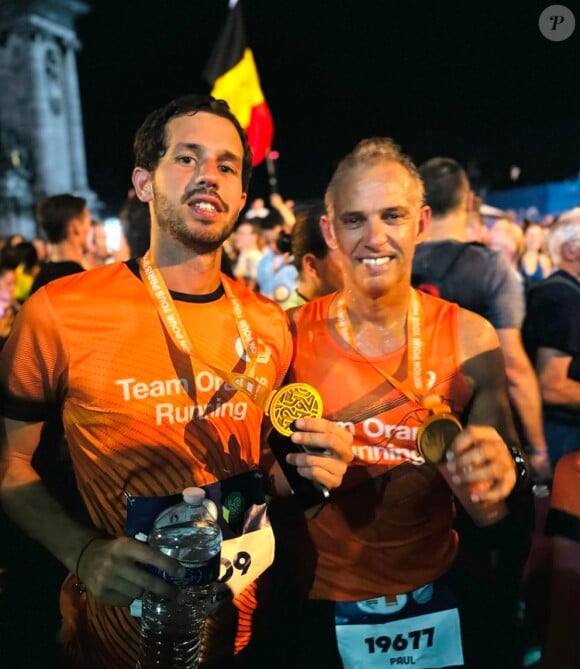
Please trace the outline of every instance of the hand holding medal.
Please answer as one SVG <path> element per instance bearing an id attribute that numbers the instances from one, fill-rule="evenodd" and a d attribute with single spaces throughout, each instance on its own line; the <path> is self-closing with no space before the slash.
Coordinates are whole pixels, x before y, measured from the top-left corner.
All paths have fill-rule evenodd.
<path id="1" fill-rule="evenodd" d="M 284 386 L 275 392 L 271 398 L 265 413 L 269 416 L 273 426 L 280 434 L 287 436 L 292 435 L 294 422 L 300 417 L 310 417 L 321 418 L 323 411 L 322 399 L 319 393 L 311 386 L 305 383 L 293 383 Z"/>

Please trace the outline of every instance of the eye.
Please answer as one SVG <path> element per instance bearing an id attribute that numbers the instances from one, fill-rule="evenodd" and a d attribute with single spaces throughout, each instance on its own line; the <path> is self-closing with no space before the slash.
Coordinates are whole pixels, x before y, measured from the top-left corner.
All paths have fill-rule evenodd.
<path id="1" fill-rule="evenodd" d="M 176 162 L 182 165 L 186 165 L 186 166 L 194 164 L 196 160 L 194 156 L 189 154 L 184 154 L 186 155 L 180 155 L 176 157 Z"/>
<path id="2" fill-rule="evenodd" d="M 363 224 L 364 220 L 363 216 L 359 214 L 348 214 L 342 218 L 342 222 L 346 227 L 351 228 L 356 228 Z"/>
<path id="3" fill-rule="evenodd" d="M 383 220 L 389 224 L 394 225 L 400 225 L 404 223 L 406 219 L 406 214 L 404 211 L 396 210 L 389 210 L 383 213 Z"/>
<path id="4" fill-rule="evenodd" d="M 233 166 L 232 166 L 228 164 L 221 164 L 218 169 L 222 172 L 228 174 L 235 174 L 236 171 Z"/>

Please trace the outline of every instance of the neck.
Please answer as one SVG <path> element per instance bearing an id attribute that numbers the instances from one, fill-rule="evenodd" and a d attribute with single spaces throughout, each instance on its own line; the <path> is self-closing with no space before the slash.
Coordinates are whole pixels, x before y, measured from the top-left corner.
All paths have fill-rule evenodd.
<path id="1" fill-rule="evenodd" d="M 371 357 L 378 357 L 393 352 L 405 344 L 406 340 L 406 324 L 410 295 L 408 285 L 398 290 L 392 288 L 388 294 L 373 298 L 361 294 L 352 288 L 346 287 L 343 292 L 348 316 L 352 327 L 356 348 L 362 353 Z"/>
<path id="2" fill-rule="evenodd" d="M 186 294 L 199 295 L 211 293 L 217 289 L 221 281 L 221 253 L 220 249 L 208 254 L 198 254 L 180 245 L 162 247 L 152 241 L 151 248 L 152 259 L 159 270 L 169 290 Z"/>
<path id="3" fill-rule="evenodd" d="M 467 220 L 466 212 L 462 211 L 455 211 L 441 217 L 433 217 L 431 223 L 428 227 L 423 241 L 438 241 L 449 240 L 466 241 L 466 237 L 465 233 Z"/>
<path id="4" fill-rule="evenodd" d="M 51 246 L 48 258 L 52 262 L 59 262 L 68 261 L 77 262 L 85 266 L 85 260 L 82 248 L 69 240 L 65 240 Z"/>
<path id="5" fill-rule="evenodd" d="M 299 295 L 308 302 L 322 296 L 316 290 L 309 282 L 301 280 L 298 285 L 296 290 Z"/>

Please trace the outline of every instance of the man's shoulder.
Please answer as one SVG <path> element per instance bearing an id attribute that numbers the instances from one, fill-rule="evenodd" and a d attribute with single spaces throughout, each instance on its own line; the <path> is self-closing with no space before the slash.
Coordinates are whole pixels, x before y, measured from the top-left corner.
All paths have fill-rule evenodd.
<path id="1" fill-rule="evenodd" d="M 60 294 L 70 294 L 71 291 L 91 293 L 101 288 L 105 289 L 108 284 L 127 272 L 127 263 L 123 262 L 115 262 L 92 269 L 86 270 L 81 266 L 81 270 L 77 272 L 68 274 L 55 279 L 46 284 L 45 288 L 53 298 Z"/>
<path id="2" fill-rule="evenodd" d="M 540 281 L 533 283 L 528 289 L 527 293 L 530 298 L 534 297 L 538 298 L 559 299 L 564 296 L 576 297 L 580 298 L 580 282 L 567 272 L 558 270 L 550 276 Z"/>
<path id="3" fill-rule="evenodd" d="M 73 261 L 61 261 L 57 262 L 48 262 L 42 265 L 40 270 L 34 279 L 31 289 L 31 295 L 43 286 L 51 282 L 64 277 L 83 272 L 85 268 L 80 263 Z"/>

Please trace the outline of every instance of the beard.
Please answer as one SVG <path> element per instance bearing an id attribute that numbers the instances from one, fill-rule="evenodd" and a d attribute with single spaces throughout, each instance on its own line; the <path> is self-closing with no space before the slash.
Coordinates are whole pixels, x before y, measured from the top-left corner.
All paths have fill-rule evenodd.
<path id="1" fill-rule="evenodd" d="M 195 230 L 193 230 L 180 213 L 178 208 L 163 195 L 157 193 L 154 188 L 154 211 L 157 223 L 160 229 L 185 247 L 201 255 L 215 252 L 230 235 L 235 223 L 235 217 L 230 217 L 222 228 L 218 228 L 215 224 L 205 224 L 199 221 L 195 223 Z"/>

